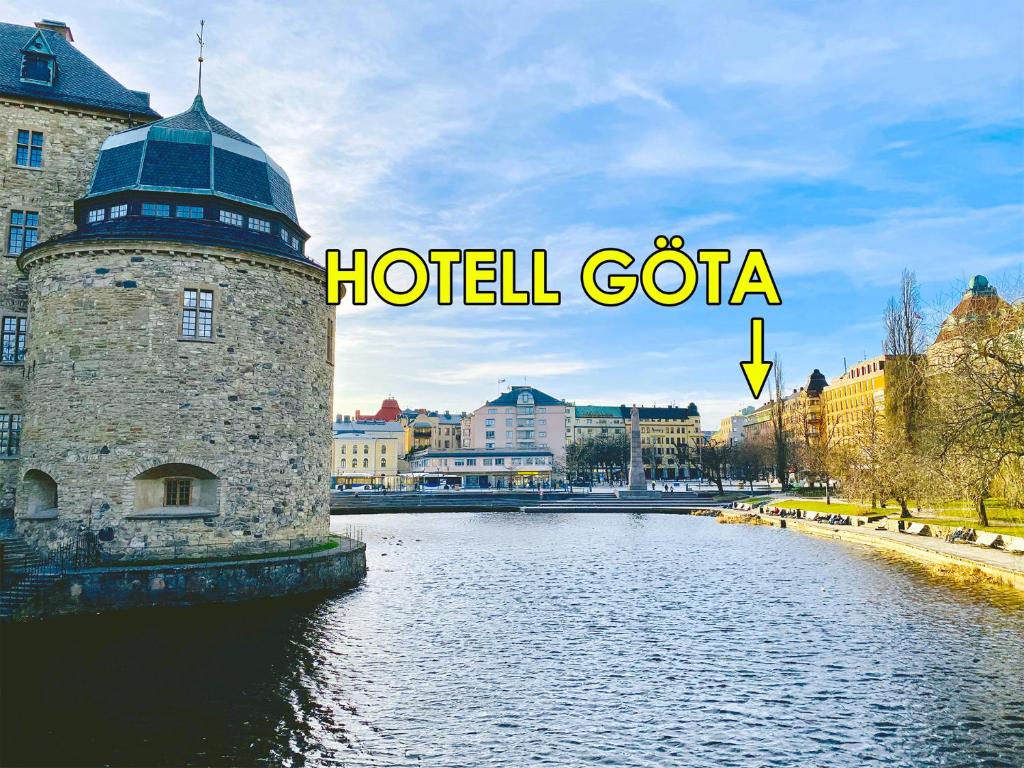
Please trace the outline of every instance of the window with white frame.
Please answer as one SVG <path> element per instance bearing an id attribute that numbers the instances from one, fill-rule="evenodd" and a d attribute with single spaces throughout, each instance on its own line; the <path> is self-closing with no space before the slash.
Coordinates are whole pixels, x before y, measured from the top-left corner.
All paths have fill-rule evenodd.
<path id="1" fill-rule="evenodd" d="M 128 211 L 128 207 L 126 203 L 111 206 L 110 213 L 110 218 L 113 219 L 121 218 L 127 216 Z"/>
<path id="2" fill-rule="evenodd" d="M 255 231 L 269 234 L 271 231 L 271 225 L 269 221 L 262 219 L 253 217 L 249 217 L 248 222 L 248 228 Z"/>
<path id="3" fill-rule="evenodd" d="M 92 224 L 104 221 L 106 217 L 106 212 L 104 208 L 97 208 L 95 209 L 91 209 L 88 213 L 88 223 Z"/>
<path id="4" fill-rule="evenodd" d="M 18 129 L 15 164 L 19 166 L 37 168 L 42 166 L 44 136 L 42 132 Z"/>
<path id="5" fill-rule="evenodd" d="M 10 215 L 7 248 L 8 253 L 14 255 L 19 254 L 35 245 L 38 241 L 39 213 L 35 211 L 19 210 L 11 210 Z"/>
<path id="6" fill-rule="evenodd" d="M 176 217 L 190 219 L 202 219 L 204 211 L 202 207 L 198 206 L 190 206 L 178 205 L 176 208 Z"/>
<path id="7" fill-rule="evenodd" d="M 212 339 L 212 320 L 214 308 L 214 299 L 212 290 L 193 288 L 186 288 L 183 292 L 183 298 L 181 336 L 186 338 L 205 339 Z"/>
<path id="8" fill-rule="evenodd" d="M 0 457 L 5 456 L 17 456 L 19 452 L 22 418 L 22 414 L 0 413 Z"/>
<path id="9" fill-rule="evenodd" d="M 240 227 L 243 226 L 244 218 L 240 213 L 221 209 L 219 218 L 222 223 Z"/>
<path id="10" fill-rule="evenodd" d="M 24 361 L 26 347 L 27 327 L 27 318 L 14 316 L 2 318 L 2 363 L 19 363 Z"/>
<path id="11" fill-rule="evenodd" d="M 142 206 L 142 215 L 146 216 L 163 217 L 170 217 L 170 205 L 166 204 L 149 202 L 144 202 Z"/>

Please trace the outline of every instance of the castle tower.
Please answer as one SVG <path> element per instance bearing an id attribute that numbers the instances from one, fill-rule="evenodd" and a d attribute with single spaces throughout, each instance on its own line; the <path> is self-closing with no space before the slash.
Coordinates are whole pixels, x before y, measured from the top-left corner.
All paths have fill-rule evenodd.
<path id="1" fill-rule="evenodd" d="M 324 540 L 329 526 L 328 495 L 334 313 L 325 303 L 325 272 L 303 254 L 308 234 L 299 226 L 288 176 L 260 147 L 211 116 L 198 95 L 189 110 L 178 115 L 112 135 L 103 142 L 87 192 L 73 204 L 76 230 L 25 250 L 17 261 L 27 278 L 31 332 L 25 360 L 24 414 L 16 514 L 20 533 L 40 545 L 52 545 L 83 525 L 96 532 L 105 558 L 159 560 L 299 549 Z"/>

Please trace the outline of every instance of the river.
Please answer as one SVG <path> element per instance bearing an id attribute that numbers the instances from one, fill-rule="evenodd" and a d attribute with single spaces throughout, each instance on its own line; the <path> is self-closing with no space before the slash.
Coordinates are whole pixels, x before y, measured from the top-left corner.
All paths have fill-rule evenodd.
<path id="1" fill-rule="evenodd" d="M 773 528 L 717 524 L 708 517 L 616 514 L 501 514 L 483 513 L 334 517 L 334 530 L 359 529 L 368 546 L 369 574 L 361 587 L 330 597 L 202 609 L 135 612 L 4 628 L 1 763 L 11 765 L 562 766 L 1024 766 L 1024 599 L 1012 592 L 951 586 L 914 564 L 870 550 Z"/>

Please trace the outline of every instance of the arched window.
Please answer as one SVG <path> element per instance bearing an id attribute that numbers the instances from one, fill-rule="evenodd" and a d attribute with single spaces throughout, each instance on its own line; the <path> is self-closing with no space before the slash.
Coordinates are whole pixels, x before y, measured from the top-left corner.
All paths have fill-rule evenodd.
<path id="1" fill-rule="evenodd" d="M 386 444 L 382 444 L 380 447 L 380 451 L 381 455 L 386 454 Z"/>
<path id="2" fill-rule="evenodd" d="M 382 457 L 380 463 L 381 468 L 385 468 L 386 466 L 386 459 Z"/>
<path id="3" fill-rule="evenodd" d="M 363 448 L 363 452 L 364 454 L 368 454 L 369 452 L 369 446 L 368 444 L 364 444 Z"/>
<path id="4" fill-rule="evenodd" d="M 57 484 L 55 480 L 48 474 L 39 470 L 29 470 L 24 477 L 24 490 L 28 499 L 26 511 L 29 517 L 56 517 L 58 504 Z"/>
<path id="5" fill-rule="evenodd" d="M 203 468 L 191 464 L 169 463 L 146 470 L 135 477 L 135 495 L 134 514 L 150 517 L 167 516 L 171 517 L 216 515 L 219 510 L 219 480 L 215 474 Z"/>
<path id="6" fill-rule="evenodd" d="M 364 458 L 363 461 L 363 468 L 369 468 L 369 460 L 366 458 Z"/>
<path id="7" fill-rule="evenodd" d="M 339 463 L 339 468 L 344 469 L 346 468 L 346 459 L 341 459 Z"/>

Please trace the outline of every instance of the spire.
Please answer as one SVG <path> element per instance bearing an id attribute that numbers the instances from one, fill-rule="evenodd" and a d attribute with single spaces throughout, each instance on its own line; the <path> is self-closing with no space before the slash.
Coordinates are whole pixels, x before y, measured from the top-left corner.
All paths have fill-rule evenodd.
<path id="1" fill-rule="evenodd" d="M 200 25 L 200 32 L 196 34 L 199 47 L 198 66 L 198 81 L 197 100 L 201 100 L 202 71 L 204 42 L 203 34 L 205 22 L 205 20 L 201 20 Z"/>

